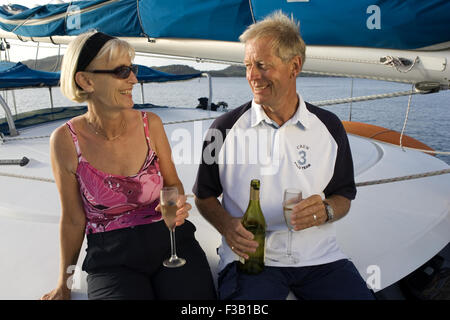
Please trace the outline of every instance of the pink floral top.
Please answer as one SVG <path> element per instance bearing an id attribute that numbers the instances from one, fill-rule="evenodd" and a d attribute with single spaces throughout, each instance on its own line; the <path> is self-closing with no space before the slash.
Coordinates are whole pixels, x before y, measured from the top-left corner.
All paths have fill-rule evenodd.
<path id="1" fill-rule="evenodd" d="M 156 153 L 151 149 L 148 128 L 148 120 L 146 112 L 142 112 L 144 127 L 148 148 L 148 153 L 144 164 L 139 172 L 132 176 L 123 176 L 105 173 L 93 167 L 81 154 L 77 136 L 70 120 L 66 123 L 68 127 L 75 145 L 78 156 L 78 164 L 76 175 L 79 185 L 87 221 L 86 226 L 86 234 L 109 231 L 117 229 L 156 222 L 161 220 L 161 213 L 154 210 L 159 202 L 159 194 L 163 184 L 163 179 L 159 171 L 158 159 Z"/>

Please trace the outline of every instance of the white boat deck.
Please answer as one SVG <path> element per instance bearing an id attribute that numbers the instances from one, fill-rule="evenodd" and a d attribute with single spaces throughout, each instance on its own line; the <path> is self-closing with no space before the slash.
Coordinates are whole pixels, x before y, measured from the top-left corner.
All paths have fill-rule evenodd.
<path id="1" fill-rule="evenodd" d="M 357 198 L 353 201 L 351 210 L 345 218 L 336 222 L 338 240 L 343 250 L 354 262 L 363 278 L 376 285 L 381 284 L 375 291 L 389 286 L 419 267 L 442 249 L 450 240 L 450 178 L 449 174 L 406 181 L 358 188 Z M 15 177 L 7 177 L 2 174 L 9 174 L 49 179 L 53 179 L 48 155 L 49 138 L 9 141 L 0 145 L 0 159 L 21 159 L 24 155 L 31 160 L 27 166 L 0 166 L 0 299 L 37 299 L 56 285 L 59 269 L 59 241 L 58 226 L 60 211 L 58 194 L 54 183 Z M 353 155 L 357 182 L 407 175 L 450 168 L 447 164 L 436 158 L 416 151 L 402 151 L 396 147 L 360 137 L 349 136 Z M 184 185 L 186 193 L 190 194 L 196 175 L 203 137 L 212 120 L 165 125 L 166 131 L 172 146 L 178 173 Z M 220 243 L 220 234 L 202 218 L 194 206 L 189 218 L 197 227 L 196 237 L 206 252 L 215 277 L 218 260 L 216 249 Z M 213 112 L 169 108 L 151 110 L 159 115 L 165 122 L 184 119 L 196 119 L 219 115 Z M 19 131 L 20 138 L 47 135 L 65 121 L 58 121 Z M 74 279 L 76 288 L 73 293 L 74 299 L 86 299 L 85 273 L 76 270 Z M 191 133 L 191 155 L 184 153 L 178 148 L 183 132 Z M 84 258 L 84 243 L 78 263 L 79 270 Z"/>

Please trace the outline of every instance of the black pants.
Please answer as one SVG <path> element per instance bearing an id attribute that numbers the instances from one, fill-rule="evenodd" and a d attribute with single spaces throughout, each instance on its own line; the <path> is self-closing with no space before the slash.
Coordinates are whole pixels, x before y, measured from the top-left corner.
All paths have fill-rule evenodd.
<path id="1" fill-rule="evenodd" d="M 169 232 L 163 221 L 146 225 L 87 235 L 88 245 L 87 254 L 83 264 L 83 270 L 87 271 L 88 299 L 148 299 L 163 300 L 196 299 L 216 299 L 216 293 L 210 269 L 204 252 L 195 238 L 195 227 L 188 219 L 182 226 L 176 228 L 176 243 L 178 256 L 185 258 L 187 262 L 184 266 L 177 268 L 167 268 L 162 265 L 162 261 L 170 256 L 170 239 Z"/>

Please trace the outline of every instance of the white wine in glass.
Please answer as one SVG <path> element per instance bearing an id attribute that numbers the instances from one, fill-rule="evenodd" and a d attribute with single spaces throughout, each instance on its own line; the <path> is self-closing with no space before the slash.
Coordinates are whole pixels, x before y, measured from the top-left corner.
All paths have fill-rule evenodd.
<path id="1" fill-rule="evenodd" d="M 176 252 L 175 229 L 175 220 L 177 208 L 176 204 L 178 199 L 178 189 L 175 187 L 163 187 L 160 192 L 160 201 L 162 216 L 168 229 L 169 229 L 171 242 L 171 257 L 163 261 L 163 265 L 170 268 L 181 267 L 186 263 L 186 260 L 177 256 Z"/>
<path id="2" fill-rule="evenodd" d="M 302 191 L 295 189 L 285 189 L 283 197 L 283 211 L 286 224 L 288 228 L 288 236 L 287 251 L 283 262 L 287 264 L 294 264 L 298 263 L 298 259 L 295 258 L 292 254 L 292 239 L 293 227 L 291 223 L 291 217 L 293 208 L 296 204 L 302 200 Z"/>

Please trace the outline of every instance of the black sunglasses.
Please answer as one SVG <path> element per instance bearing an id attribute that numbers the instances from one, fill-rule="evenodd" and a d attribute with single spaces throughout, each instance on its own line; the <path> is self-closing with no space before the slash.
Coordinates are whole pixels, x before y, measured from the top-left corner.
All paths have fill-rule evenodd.
<path id="1" fill-rule="evenodd" d="M 128 66 L 120 66 L 112 70 L 93 70 L 87 71 L 87 70 L 84 72 L 99 73 L 108 73 L 112 74 L 116 77 L 122 79 L 127 79 L 132 71 L 136 76 L 138 71 L 138 66 L 133 64 L 134 65 Z"/>

